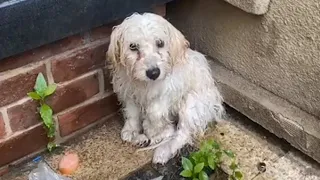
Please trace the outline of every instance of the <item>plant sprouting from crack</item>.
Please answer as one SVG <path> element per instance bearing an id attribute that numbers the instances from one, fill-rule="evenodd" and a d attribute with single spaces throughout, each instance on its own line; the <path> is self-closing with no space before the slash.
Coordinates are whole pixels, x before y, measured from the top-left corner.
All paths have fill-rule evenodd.
<path id="1" fill-rule="evenodd" d="M 216 170 L 221 165 L 222 161 L 221 159 L 224 154 L 231 159 L 231 163 L 229 166 L 232 172 L 229 176 L 229 180 L 243 180 L 243 175 L 238 166 L 236 162 L 234 153 L 229 150 L 223 150 L 217 142 L 213 140 L 208 140 L 202 143 L 199 150 L 190 154 L 189 158 L 182 157 L 182 161 L 183 171 L 179 174 L 183 177 L 194 180 L 208 180 L 209 178 L 208 173 Z"/>
<path id="2" fill-rule="evenodd" d="M 42 73 L 39 73 L 37 77 L 33 92 L 30 92 L 26 94 L 34 100 L 38 101 L 40 106 L 39 109 L 40 115 L 44 125 L 45 130 L 46 128 L 48 139 L 49 137 L 49 141 L 47 145 L 47 149 L 48 149 L 50 153 L 56 146 L 54 142 L 55 136 L 55 131 L 56 129 L 55 124 L 53 120 L 53 111 L 51 107 L 45 102 L 46 98 L 54 93 L 56 89 L 56 84 L 52 84 L 48 85 Z"/>

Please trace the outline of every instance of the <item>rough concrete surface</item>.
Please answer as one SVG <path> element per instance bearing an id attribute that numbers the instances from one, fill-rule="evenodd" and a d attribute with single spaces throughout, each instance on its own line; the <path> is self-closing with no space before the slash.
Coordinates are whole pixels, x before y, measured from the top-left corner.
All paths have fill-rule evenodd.
<path id="1" fill-rule="evenodd" d="M 320 166 L 314 161 L 293 148 L 289 144 L 273 135 L 262 127 L 254 123 L 250 120 L 232 109 L 228 109 L 228 115 L 225 123 L 218 124 L 216 128 L 208 131 L 205 138 L 209 139 L 212 138 L 220 142 L 224 148 L 232 150 L 236 155 L 241 170 L 244 174 L 245 180 L 320 180 Z M 265 173 L 258 169 L 258 163 L 266 163 Z M 222 167 L 226 170 L 226 166 Z"/>
<path id="2" fill-rule="evenodd" d="M 268 10 L 269 5 L 270 1 L 271 0 L 224 0 L 227 2 L 245 11 L 246 12 L 254 14 L 259 15 L 265 14 Z"/>
<path id="3" fill-rule="evenodd" d="M 226 103 L 230 104 L 234 108 L 241 112 L 265 128 L 279 137 L 285 139 L 297 148 L 310 156 L 320 162 L 320 131 L 319 133 L 320 125 L 319 120 L 313 116 L 292 105 L 286 101 L 263 89 L 251 83 L 235 73 L 230 71 L 220 64 L 211 60 L 210 64 L 215 77 L 218 82 L 219 88 L 222 93 Z"/>
<path id="4" fill-rule="evenodd" d="M 274 0 L 270 2 L 269 9 L 267 13 L 262 16 L 258 16 L 247 13 L 221 0 L 180 0 L 170 4 L 167 9 L 167 17 L 177 28 L 183 32 L 194 47 L 208 55 L 217 59 L 230 69 L 240 74 L 247 79 L 283 98 L 302 109 L 316 116 L 320 117 L 320 63 L 319 59 L 320 55 L 320 0 L 309 0 L 305 1 L 297 0 Z"/>

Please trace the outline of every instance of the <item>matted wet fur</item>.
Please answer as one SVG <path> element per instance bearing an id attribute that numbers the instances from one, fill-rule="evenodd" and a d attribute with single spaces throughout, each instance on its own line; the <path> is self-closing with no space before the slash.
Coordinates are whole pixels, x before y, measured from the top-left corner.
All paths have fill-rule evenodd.
<path id="1" fill-rule="evenodd" d="M 193 141 L 193 137 L 203 133 L 207 127 L 208 123 L 220 119 L 224 111 L 222 103 L 222 98 L 216 86 L 207 61 L 204 55 L 189 48 L 189 43 L 182 34 L 182 33 L 161 16 L 150 13 L 139 14 L 135 13 L 127 18 L 119 25 L 114 28 L 110 38 L 110 43 L 107 55 L 108 62 L 112 75 L 112 80 L 113 88 L 123 106 L 125 123 L 121 133 L 122 140 L 141 146 L 153 145 L 165 140 L 165 142 L 155 147 L 153 162 L 163 164 L 173 157 L 183 146 Z M 174 124 L 173 117 L 178 117 L 178 122 Z"/>

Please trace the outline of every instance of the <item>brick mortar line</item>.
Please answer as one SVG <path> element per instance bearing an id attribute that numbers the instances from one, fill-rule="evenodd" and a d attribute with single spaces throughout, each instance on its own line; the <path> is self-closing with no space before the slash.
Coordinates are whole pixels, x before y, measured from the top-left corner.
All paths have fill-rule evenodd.
<path id="1" fill-rule="evenodd" d="M 58 119 L 57 115 L 53 115 L 53 119 L 55 123 L 56 128 L 55 129 L 55 140 L 54 140 L 56 143 L 59 142 L 62 137 L 61 138 L 60 132 L 60 128 Z"/>
<path id="2" fill-rule="evenodd" d="M 20 105 L 30 100 L 31 100 L 31 98 L 27 96 L 26 96 L 21 99 L 17 101 L 11 103 L 5 106 L 3 106 L 4 109 L 8 109 L 18 105 Z"/>
<path id="3" fill-rule="evenodd" d="M 98 74 L 99 69 L 96 69 L 88 72 L 86 72 L 86 73 L 76 77 L 70 80 L 59 83 L 57 84 L 60 86 L 65 86 L 70 84 L 74 82 L 93 75 L 96 74 Z"/>
<path id="4" fill-rule="evenodd" d="M 110 39 L 108 36 L 107 38 L 105 38 L 99 39 L 87 44 L 74 48 L 70 50 L 65 51 L 47 58 L 41 61 L 32 63 L 13 69 L 6 71 L 0 73 L 0 81 L 13 77 L 20 74 L 25 73 L 42 65 L 46 65 L 45 64 L 57 59 L 72 55 L 78 51 L 80 51 L 89 47 L 97 47 L 105 43 L 108 43 Z"/>
<path id="5" fill-rule="evenodd" d="M 109 92 L 106 92 L 102 94 L 98 94 L 74 106 L 68 108 L 54 115 L 58 116 L 62 114 L 64 114 L 68 112 L 70 112 L 80 107 L 91 104 L 100 100 L 107 97 L 112 95 L 114 93 L 111 91 L 107 91 Z"/>
<path id="6" fill-rule="evenodd" d="M 99 87 L 99 94 L 103 94 L 105 91 L 105 84 L 104 77 L 105 79 L 104 74 L 102 69 L 98 69 L 97 71 L 98 75 Z"/>
<path id="7" fill-rule="evenodd" d="M 37 62 L 29 64 L 28 64 L 24 66 L 19 67 L 11 70 L 5 71 L 0 73 L 0 81 L 1 81 L 11 78 L 20 74 L 22 74 L 34 69 L 35 69 L 45 64 L 46 60 L 44 61 Z"/>
<path id="8" fill-rule="evenodd" d="M 111 114 L 101 118 L 98 120 L 78 130 L 66 136 L 62 137 L 61 137 L 60 141 L 57 141 L 58 144 L 61 144 L 79 135 L 83 134 L 97 125 L 102 124 L 113 117 L 117 115 L 118 111 L 117 111 L 113 113 L 111 113 Z"/>
<path id="9" fill-rule="evenodd" d="M 42 127 L 42 122 L 39 122 L 39 123 L 29 127 L 23 130 L 18 131 L 13 133 L 9 136 L 7 136 L 3 139 L 0 139 L 0 143 L 1 143 L 16 137 L 17 136 L 18 136 L 26 132 L 36 128 L 41 125 Z"/>
<path id="10" fill-rule="evenodd" d="M 92 70 L 94 71 L 87 72 L 87 73 L 77 77 L 68 81 L 63 82 L 57 85 L 61 86 L 65 86 L 70 84 L 74 82 L 82 79 L 86 77 L 88 77 L 95 74 L 96 72 L 98 75 L 99 71 L 100 70 Z M 26 95 L 26 96 L 21 99 L 6 105 L 0 108 L 4 109 L 8 109 L 18 105 L 20 105 L 30 100 L 32 100 L 31 98 Z"/>
<path id="11" fill-rule="evenodd" d="M 0 112 L 2 113 L 4 122 L 5 124 L 5 128 L 6 132 L 5 139 L 9 139 L 9 138 L 14 136 L 21 132 L 21 133 L 25 132 L 28 128 L 23 130 L 13 133 L 10 125 L 10 119 L 7 112 L 8 110 L 9 109 L 18 105 L 20 105 L 32 99 L 27 96 L 19 100 L 0 108 Z M 70 107 L 59 113 L 54 115 L 55 118 L 58 114 L 65 112 L 69 109 L 72 111 L 74 107 L 75 108 L 80 107 L 84 105 L 92 103 L 99 100 L 112 94 L 112 92 L 103 92 L 102 93 L 101 88 L 99 84 L 100 93 L 96 95 L 85 101 L 74 106 Z M 89 72 L 71 80 L 59 84 L 60 86 L 64 86 L 72 83 L 83 78 L 88 77 L 97 73 L 99 73 L 99 70 L 96 70 Z M 55 122 L 57 127 L 56 134 L 57 137 L 60 137 L 58 120 L 54 119 Z M 104 84 L 103 78 L 99 77 L 99 81 L 103 82 Z M 34 126 L 30 126 L 32 127 L 28 127 L 31 128 Z M 38 125 L 37 123 L 35 126 Z M 41 123 L 41 121 L 38 122 Z"/>
<path id="12" fill-rule="evenodd" d="M 48 81 L 48 84 L 53 84 L 54 82 L 54 80 L 51 68 L 51 62 L 47 61 L 45 64 L 46 69 L 46 73 Z"/>
<path id="13" fill-rule="evenodd" d="M 83 33 L 82 37 L 83 35 L 83 39 L 84 43 L 90 43 L 92 38 L 91 37 L 91 33 L 90 32 L 92 31 L 87 32 Z"/>
<path id="14" fill-rule="evenodd" d="M 83 102 L 71 107 L 64 110 L 59 113 L 54 115 L 54 117 L 56 117 L 61 114 L 72 111 L 82 106 L 88 105 L 93 103 L 99 101 L 99 100 L 112 95 L 113 93 L 114 92 L 110 91 L 103 94 L 99 94 Z M 43 123 L 39 121 L 39 123 L 29 127 L 23 130 L 18 131 L 13 133 L 11 129 L 11 127 L 8 127 L 11 132 L 11 133 L 6 135 L 5 138 L 1 139 L 0 142 L 4 142 L 8 140 L 35 128 L 41 124 Z M 5 122 L 6 132 L 7 130 L 7 126 L 10 126 L 9 116 L 8 118 L 7 114 L 7 108 L 0 108 L 0 112 L 2 113 L 4 117 L 3 118 Z M 24 98 L 24 100 L 28 100 L 31 98 Z M 58 122 L 57 124 L 56 122 L 56 126 L 59 126 Z M 60 134 L 58 134 L 58 139 L 60 136 Z"/>
<path id="15" fill-rule="evenodd" d="M 97 47 L 105 43 L 108 43 L 110 41 L 110 37 L 106 37 L 106 38 L 99 39 L 94 41 L 90 43 L 85 44 L 80 46 L 66 51 L 55 55 L 50 57 L 45 60 L 46 62 L 49 61 L 55 60 L 60 58 L 61 56 L 63 57 L 72 55 L 76 53 L 77 52 L 90 47 Z"/>
<path id="16" fill-rule="evenodd" d="M 5 130 L 6 134 L 5 135 L 5 139 L 13 134 L 13 132 L 11 128 L 10 121 L 7 111 L 7 109 L 5 108 L 0 108 L 0 113 L 1 111 L 2 116 L 5 126 Z M 0 141 L 1 143 L 1 139 Z"/>

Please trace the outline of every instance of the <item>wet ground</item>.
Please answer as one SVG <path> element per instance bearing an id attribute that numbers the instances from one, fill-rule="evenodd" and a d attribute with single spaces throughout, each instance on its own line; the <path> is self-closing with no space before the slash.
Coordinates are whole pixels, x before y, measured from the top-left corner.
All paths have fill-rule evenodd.
<path id="1" fill-rule="evenodd" d="M 320 180 L 320 169 L 319 164 L 307 157 L 284 141 L 276 137 L 234 110 L 228 108 L 228 115 L 225 122 L 219 124 L 213 129 L 207 131 L 205 138 L 214 139 L 221 143 L 224 149 L 230 149 L 235 153 L 240 164 L 240 168 L 243 173 L 246 180 Z M 178 157 L 165 166 L 157 166 L 151 165 L 152 152 L 136 152 L 136 148 L 128 144 L 121 141 L 120 134 L 122 123 L 120 117 L 114 117 L 104 124 L 83 135 L 78 137 L 64 145 L 62 148 L 52 154 L 43 153 L 43 159 L 51 166 L 53 170 L 57 170 L 57 166 L 59 161 L 65 152 L 69 151 L 78 152 L 80 159 L 80 166 L 76 173 L 70 176 L 73 180 L 114 180 L 133 175 L 131 179 L 135 177 L 137 179 L 150 176 L 164 175 L 168 179 L 175 180 L 180 172 L 180 158 Z M 10 173 L 0 178 L 0 180 L 28 180 L 27 174 L 35 167 L 28 163 L 10 170 Z M 221 166 L 223 171 L 228 172 L 227 163 Z M 218 175 L 217 180 L 222 176 Z M 188 151 L 182 153 L 190 152 Z"/>

